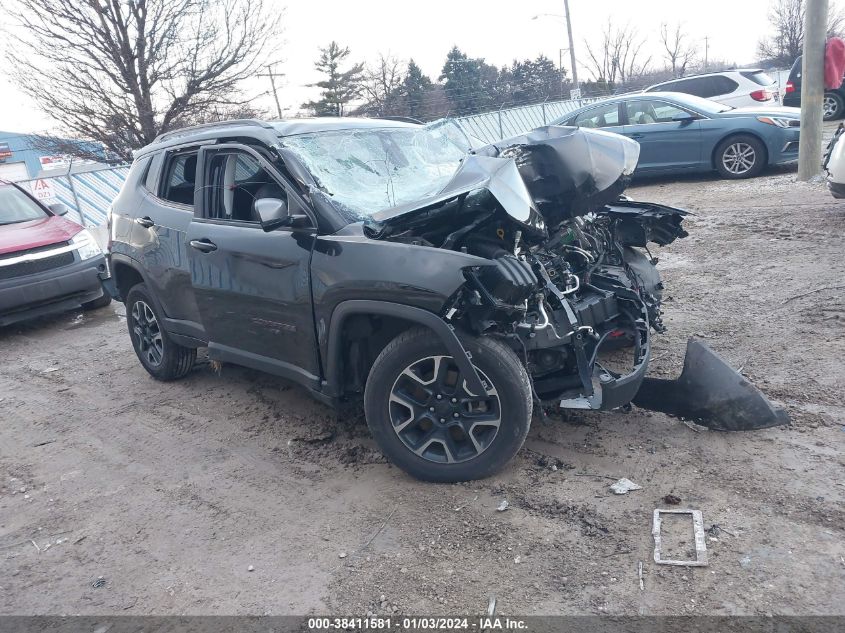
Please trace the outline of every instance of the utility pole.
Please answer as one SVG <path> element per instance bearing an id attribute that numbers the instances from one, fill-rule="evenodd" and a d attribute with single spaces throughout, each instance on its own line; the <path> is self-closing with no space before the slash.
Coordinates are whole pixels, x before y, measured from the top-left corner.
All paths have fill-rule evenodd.
<path id="1" fill-rule="evenodd" d="M 798 181 L 808 181 L 821 171 L 823 124 L 824 58 L 829 0 L 807 0 L 805 18 L 802 69 L 801 102 L 801 132 L 799 140 L 799 154 Z"/>
<path id="2" fill-rule="evenodd" d="M 564 0 L 565 15 L 566 21 L 569 44 L 570 59 L 571 63 L 573 84 L 576 90 L 580 88 L 577 72 L 576 57 L 572 32 L 572 27 L 569 6 L 569 0 Z"/>
<path id="3" fill-rule="evenodd" d="M 709 47 L 709 37 L 707 36 L 706 35 L 704 39 L 705 43 L 705 53 L 704 66 L 704 70 L 706 73 L 708 69 Z"/>
<path id="4" fill-rule="evenodd" d="M 559 66 L 560 88 L 560 98 L 565 100 L 564 90 L 564 86 L 563 61 L 563 56 L 564 50 L 562 47 L 559 51 Z"/>
<path id="5" fill-rule="evenodd" d="M 285 74 L 275 74 L 272 65 L 267 65 L 268 73 L 259 73 L 258 76 L 261 77 L 269 77 L 270 79 L 273 94 L 277 109 L 278 116 L 281 120 L 282 116 L 282 109 L 281 109 L 276 87 L 275 80 L 276 77 L 283 77 Z"/>

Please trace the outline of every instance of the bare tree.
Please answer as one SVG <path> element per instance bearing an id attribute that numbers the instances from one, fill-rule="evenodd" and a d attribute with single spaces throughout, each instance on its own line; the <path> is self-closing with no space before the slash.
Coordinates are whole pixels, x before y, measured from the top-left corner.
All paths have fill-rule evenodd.
<path id="1" fill-rule="evenodd" d="M 380 54 L 376 65 L 368 66 L 364 74 L 364 81 L 362 85 L 363 95 L 367 102 L 364 110 L 369 114 L 376 116 L 394 116 L 404 114 L 406 109 L 403 100 L 405 94 L 404 83 L 407 68 L 407 64 L 389 55 Z"/>
<path id="2" fill-rule="evenodd" d="M 107 151 L 125 160 L 131 160 L 131 151 L 153 141 L 160 133 L 250 105 L 239 89 L 242 81 L 251 76 L 275 51 L 272 41 L 279 28 L 279 13 L 273 14 L 262 0 L 17 0 L 14 13 L 19 23 L 15 44 L 8 56 L 15 82 L 46 112 L 59 121 L 67 134 L 101 143 Z"/>
<path id="3" fill-rule="evenodd" d="M 679 22 L 672 28 L 665 22 L 661 24 L 660 31 L 661 41 L 666 52 L 665 59 L 669 62 L 673 77 L 677 78 L 684 76 L 689 66 L 693 64 L 695 60 L 695 49 L 687 44 L 688 35 L 682 30 L 682 26 Z"/>
<path id="4" fill-rule="evenodd" d="M 645 73 L 651 61 L 651 57 L 643 58 L 643 50 L 646 42 L 639 35 L 637 30 L 629 24 L 616 28 L 609 19 L 607 25 L 603 32 L 601 41 L 598 47 L 591 46 L 589 42 L 585 41 L 588 58 L 588 65 L 596 81 L 605 81 L 608 85 L 618 83 L 625 84 L 636 79 Z"/>
<path id="5" fill-rule="evenodd" d="M 804 35 L 805 0 L 772 0 L 769 16 L 769 21 L 771 28 L 770 36 L 758 42 L 758 53 L 762 59 L 771 61 L 776 64 L 791 65 L 798 56 L 802 54 Z M 831 3 L 828 19 L 828 37 L 842 35 L 845 30 L 845 16 L 840 9 Z"/>

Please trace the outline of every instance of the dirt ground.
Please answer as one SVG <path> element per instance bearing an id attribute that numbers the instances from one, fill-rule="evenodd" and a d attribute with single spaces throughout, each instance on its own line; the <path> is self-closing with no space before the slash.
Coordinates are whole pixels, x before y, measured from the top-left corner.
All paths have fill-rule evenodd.
<path id="1" fill-rule="evenodd" d="M 737 434 L 693 430 L 676 419 L 635 409 L 631 413 L 573 414 L 545 425 L 536 417 L 523 451 L 502 474 L 464 485 L 423 485 L 386 463 L 370 439 L 363 418 L 341 419 L 297 389 L 274 377 L 226 365 L 219 376 L 205 363 L 180 383 L 160 384 L 148 377 L 131 351 L 121 304 L 85 315 L 73 313 L 0 331 L 0 614 L 136 614 L 481 613 L 495 595 L 499 614 L 845 614 L 845 404 L 845 202 L 834 201 L 821 183 L 799 184 L 788 168 L 737 184 L 706 177 L 646 182 L 628 190 L 633 197 L 688 208 L 690 237 L 654 251 L 670 294 L 665 309 L 669 333 L 654 338 L 653 375 L 679 373 L 687 336 L 700 337 L 792 413 L 792 426 Z M 652 563 L 651 514 L 670 493 L 704 515 L 710 566 L 677 569 Z M 625 476 L 643 487 L 624 496 L 612 495 L 608 485 Z M 643 562 L 644 591 L 638 581 L 638 563 Z"/>

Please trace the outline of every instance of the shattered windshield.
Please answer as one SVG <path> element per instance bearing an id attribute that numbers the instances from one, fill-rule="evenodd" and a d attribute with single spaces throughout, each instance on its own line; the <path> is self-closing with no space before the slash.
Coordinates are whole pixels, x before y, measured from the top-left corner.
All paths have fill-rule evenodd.
<path id="1" fill-rule="evenodd" d="M 285 137 L 284 146 L 295 153 L 317 183 L 318 187 L 333 200 L 362 218 L 386 209 L 436 194 L 448 183 L 471 147 L 470 140 L 453 120 L 443 120 L 423 127 L 369 128 L 326 131 Z"/>

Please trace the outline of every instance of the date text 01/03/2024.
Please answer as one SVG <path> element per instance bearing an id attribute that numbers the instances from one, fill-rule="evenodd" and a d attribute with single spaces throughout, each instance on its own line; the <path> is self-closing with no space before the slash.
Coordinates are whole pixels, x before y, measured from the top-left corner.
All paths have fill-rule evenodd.
<path id="1" fill-rule="evenodd" d="M 526 624 L 523 620 L 511 618 L 504 618 L 487 616 L 474 618 L 462 617 L 430 617 L 426 616 L 400 617 L 379 617 L 317 617 L 308 619 L 308 628 L 313 631 L 326 630 L 354 630 L 385 631 L 395 629 L 406 631 L 470 630 L 526 630 Z"/>

